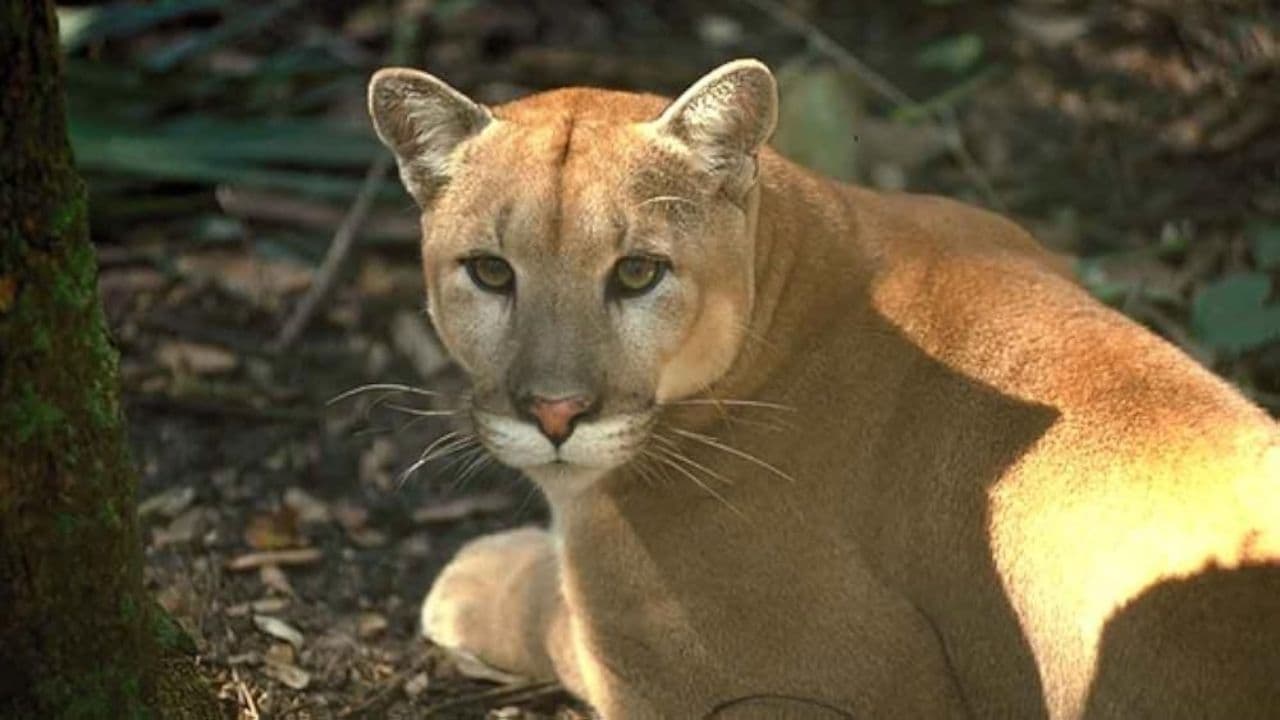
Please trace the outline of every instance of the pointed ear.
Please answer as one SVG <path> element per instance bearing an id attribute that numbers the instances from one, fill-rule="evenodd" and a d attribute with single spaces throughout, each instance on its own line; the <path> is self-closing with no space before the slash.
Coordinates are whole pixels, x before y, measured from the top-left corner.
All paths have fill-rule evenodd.
<path id="1" fill-rule="evenodd" d="M 459 144 L 478 133 L 494 119 L 490 111 L 430 74 L 408 68 L 383 68 L 373 75 L 368 86 L 368 106 L 375 130 L 381 140 L 396 156 L 403 184 L 421 207 L 425 207 L 449 178 L 451 155 Z"/>
<path id="2" fill-rule="evenodd" d="M 720 178 L 731 197 L 740 197 L 753 185 L 756 173 L 755 156 L 771 135 L 776 125 L 778 108 L 777 84 L 770 70 L 758 60 L 744 59 L 730 62 L 710 72 L 694 84 L 672 103 L 654 123 L 658 131 L 683 143 L 712 174 Z"/>

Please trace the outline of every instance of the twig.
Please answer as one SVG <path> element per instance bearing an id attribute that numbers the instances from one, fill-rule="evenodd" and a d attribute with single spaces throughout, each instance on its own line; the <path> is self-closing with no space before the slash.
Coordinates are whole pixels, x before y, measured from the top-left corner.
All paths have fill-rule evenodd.
<path id="1" fill-rule="evenodd" d="M 424 710 L 423 717 L 429 717 L 441 712 L 470 706 L 491 704 L 495 702 L 512 703 L 523 702 L 562 692 L 561 686 L 555 682 L 537 682 L 512 687 L 504 686 L 471 694 L 431 705 Z"/>
<path id="2" fill-rule="evenodd" d="M 344 710 L 337 715 L 340 720 L 361 716 L 384 703 L 412 677 L 426 668 L 428 656 L 420 656 L 407 668 L 395 674 L 383 681 L 380 687 L 362 700 Z"/>
<path id="3" fill-rule="evenodd" d="M 983 171 L 966 147 L 959 125 L 952 110 L 946 107 L 935 108 L 920 104 L 882 75 L 877 72 L 799 13 L 773 0 L 742 0 L 770 17 L 781 25 L 805 37 L 812 47 L 835 61 L 858 78 L 872 90 L 893 104 L 898 109 L 932 118 L 942 131 L 949 151 L 969 179 L 980 191 L 991 206 L 1002 211 L 1007 210 Z"/>
<path id="4" fill-rule="evenodd" d="M 323 558 L 323 553 L 317 548 L 300 548 L 298 549 L 254 552 L 239 556 L 226 562 L 226 569 L 230 571 L 244 571 L 259 568 L 266 565 L 289 566 L 305 565 L 315 563 Z"/>
<path id="5" fill-rule="evenodd" d="M 370 166 L 355 200 L 335 233 L 325 258 L 317 272 L 314 281 L 285 324 L 272 347 L 273 351 L 280 353 L 292 346 L 328 296 L 345 265 L 357 235 L 371 208 L 376 195 L 391 164 L 390 154 L 382 153 Z"/>

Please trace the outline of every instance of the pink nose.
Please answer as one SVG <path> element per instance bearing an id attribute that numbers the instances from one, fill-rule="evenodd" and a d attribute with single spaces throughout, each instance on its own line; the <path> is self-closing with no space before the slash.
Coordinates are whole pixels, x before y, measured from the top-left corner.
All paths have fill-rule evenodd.
<path id="1" fill-rule="evenodd" d="M 559 399 L 550 399 L 535 397 L 532 402 L 531 410 L 543 434 L 557 446 L 563 443 L 572 434 L 574 421 L 589 409 L 591 402 L 585 395 Z"/>

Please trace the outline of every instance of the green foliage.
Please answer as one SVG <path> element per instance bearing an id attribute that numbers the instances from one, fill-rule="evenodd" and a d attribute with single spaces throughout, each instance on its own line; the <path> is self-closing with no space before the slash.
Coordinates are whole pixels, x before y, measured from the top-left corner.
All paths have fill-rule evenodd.
<path id="1" fill-rule="evenodd" d="M 144 178 L 214 183 L 231 182 L 252 186 L 282 188 L 316 196 L 349 197 L 358 190 L 359 178 L 280 167 L 343 168 L 365 166 L 380 148 L 370 134 L 316 120 L 231 121 L 208 117 L 191 117 L 160 126 L 142 128 L 111 120 L 77 117 L 72 120 L 70 131 L 79 164 L 86 170 L 107 172 Z"/>
<path id="2" fill-rule="evenodd" d="M 1192 308 L 1191 328 L 1196 337 L 1208 346 L 1222 352 L 1234 355 L 1280 341 L 1280 304 L 1267 303 L 1272 284 L 1267 274 L 1258 272 L 1244 272 L 1229 275 L 1202 288 L 1196 296 Z"/>
<path id="3" fill-rule="evenodd" d="M 984 55 L 984 40 L 974 33 L 963 33 L 938 40 L 927 45 L 918 52 L 915 59 L 918 66 L 927 69 L 943 71 L 958 75 L 963 74 L 974 68 Z"/>
<path id="4" fill-rule="evenodd" d="M 108 5 L 83 8 L 63 8 L 59 10 L 60 38 L 63 49 L 69 52 L 77 50 L 87 45 L 117 37 L 129 36 L 163 23 L 198 12 L 221 8 L 227 4 L 227 0 L 161 0 L 151 4 L 139 4 L 128 2 L 116 2 Z"/>
<path id="5" fill-rule="evenodd" d="M 1246 231 L 1246 236 L 1249 240 L 1255 262 L 1259 268 L 1270 270 L 1280 269 L 1280 222 L 1257 222 L 1250 225 Z"/>

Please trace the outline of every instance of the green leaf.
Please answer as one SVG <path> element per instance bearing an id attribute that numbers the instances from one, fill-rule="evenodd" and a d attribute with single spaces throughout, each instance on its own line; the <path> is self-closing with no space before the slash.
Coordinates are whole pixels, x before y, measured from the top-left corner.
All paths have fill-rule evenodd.
<path id="1" fill-rule="evenodd" d="M 916 64 L 924 69 L 940 70 L 955 74 L 961 74 L 972 68 L 982 57 L 984 50 L 984 42 L 977 34 L 965 33 L 938 40 L 924 47 L 916 56 Z"/>
<path id="2" fill-rule="evenodd" d="M 1249 240 L 1255 261 L 1259 268 L 1270 270 L 1280 268 L 1280 223 L 1268 222 L 1257 222 L 1250 225 L 1246 230 L 1246 236 Z"/>
<path id="3" fill-rule="evenodd" d="M 1230 275 L 1201 289 L 1193 301 L 1191 323 L 1192 333 L 1209 347 L 1236 355 L 1274 342 L 1280 342 L 1280 305 L 1265 303 L 1272 288 L 1268 274 L 1257 272 L 1246 272 Z"/>
<path id="4" fill-rule="evenodd" d="M 227 0 L 162 0 L 149 4 L 139 4 L 135 2 L 117 2 L 104 6 L 85 8 L 59 8 L 60 36 L 64 50 L 70 52 L 92 43 L 114 38 L 135 35 L 159 24 L 198 12 L 219 9 L 227 4 Z"/>
<path id="5" fill-rule="evenodd" d="M 69 128 L 78 165 L 83 169 L 152 179 L 204 183 L 231 183 L 288 189 L 312 195 L 331 197 L 350 197 L 356 192 L 362 181 L 352 174 L 321 173 L 315 170 L 357 170 L 365 168 L 381 149 L 370 133 L 316 121 L 292 120 L 240 122 L 204 117 L 192 117 L 162 126 L 145 128 L 96 118 L 72 116 Z"/>

